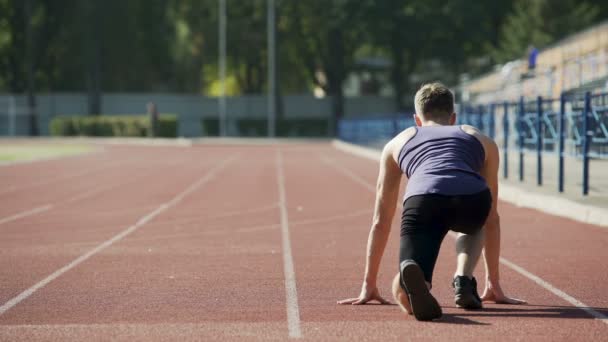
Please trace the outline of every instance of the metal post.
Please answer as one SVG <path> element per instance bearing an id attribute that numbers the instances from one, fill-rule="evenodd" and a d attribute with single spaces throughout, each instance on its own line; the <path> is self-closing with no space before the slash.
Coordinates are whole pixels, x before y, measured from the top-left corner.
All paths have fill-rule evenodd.
<path id="1" fill-rule="evenodd" d="M 461 101 L 458 105 L 458 109 L 457 116 L 458 114 L 459 118 L 457 118 L 457 123 L 461 125 L 463 124 L 467 124 L 465 123 L 464 110 L 464 106 L 462 102 Z"/>
<path id="2" fill-rule="evenodd" d="M 226 0 L 219 0 L 219 75 L 220 81 L 219 110 L 219 136 L 227 136 L 226 117 L 226 91 L 225 87 L 226 79 L 226 25 L 227 18 L 226 13 Z"/>
<path id="3" fill-rule="evenodd" d="M 542 171 L 542 155 L 543 143 L 542 128 L 543 106 L 543 100 L 541 96 L 538 96 L 537 99 L 536 127 L 537 142 L 536 140 L 537 150 L 537 185 L 541 186 L 543 182 Z"/>
<path id="4" fill-rule="evenodd" d="M 268 96 L 267 100 L 268 104 L 268 137 L 275 137 L 276 133 L 276 77 L 276 32 L 275 9 L 275 4 L 274 0 L 267 0 L 267 7 L 268 53 Z"/>
<path id="5" fill-rule="evenodd" d="M 483 121 L 484 111 L 484 107 L 483 105 L 479 105 L 478 108 L 479 113 L 478 115 L 479 121 L 478 119 L 479 126 L 479 130 L 485 134 L 488 132 L 485 132 L 485 126 Z"/>
<path id="6" fill-rule="evenodd" d="M 517 126 L 518 135 L 519 151 L 519 180 L 522 181 L 524 180 L 524 144 L 523 127 L 524 113 L 525 109 L 524 104 L 524 97 L 522 96 L 520 97 L 519 106 Z"/>
<path id="7" fill-rule="evenodd" d="M 393 116 L 392 120 L 393 130 L 393 136 L 395 136 L 399 134 L 399 129 L 398 120 L 400 115 L 398 114 L 400 113 L 395 113 Z"/>
<path id="8" fill-rule="evenodd" d="M 583 187 L 582 192 L 584 196 L 588 195 L 589 183 L 589 150 L 591 141 L 593 136 L 593 132 L 589 130 L 589 117 L 591 113 L 591 93 L 586 91 L 585 96 L 585 107 L 583 113 L 583 133 L 584 131 L 583 142 Z"/>
<path id="9" fill-rule="evenodd" d="M 566 102 L 565 94 L 562 93 L 560 97 L 559 127 L 559 131 L 558 162 L 558 191 L 562 194 L 564 191 L 564 143 L 566 138 L 565 127 L 565 100 Z"/>
<path id="10" fill-rule="evenodd" d="M 9 120 L 8 131 L 8 135 L 11 136 L 15 136 L 16 134 L 16 104 L 15 97 L 11 95 L 9 98 L 8 111 Z"/>
<path id="11" fill-rule="evenodd" d="M 495 137 L 495 105 L 493 102 L 490 106 L 489 121 L 489 134 L 492 139 L 496 138 Z"/>
<path id="12" fill-rule="evenodd" d="M 508 108 L 509 104 L 505 101 L 503 105 L 504 110 L 503 123 L 503 176 L 506 180 L 508 177 L 508 166 L 509 162 L 508 157 L 508 149 L 510 132 L 509 125 L 510 124 L 508 116 Z"/>
<path id="13" fill-rule="evenodd" d="M 466 108 L 465 104 L 461 102 L 459 105 L 459 109 L 458 114 L 460 115 L 460 119 L 458 120 L 457 120 L 459 124 L 463 125 L 464 124 L 468 124 L 465 111 L 466 109 Z"/>

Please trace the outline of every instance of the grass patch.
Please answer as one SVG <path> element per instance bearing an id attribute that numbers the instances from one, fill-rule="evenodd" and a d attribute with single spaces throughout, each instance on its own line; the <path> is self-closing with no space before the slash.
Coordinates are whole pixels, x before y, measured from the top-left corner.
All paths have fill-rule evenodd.
<path id="1" fill-rule="evenodd" d="M 82 145 L 40 144 L 14 145 L 9 144 L 7 145 L 2 144 L 0 147 L 0 162 L 26 161 L 40 159 L 53 158 L 77 155 L 81 154 L 88 153 L 94 150 L 94 146 Z"/>

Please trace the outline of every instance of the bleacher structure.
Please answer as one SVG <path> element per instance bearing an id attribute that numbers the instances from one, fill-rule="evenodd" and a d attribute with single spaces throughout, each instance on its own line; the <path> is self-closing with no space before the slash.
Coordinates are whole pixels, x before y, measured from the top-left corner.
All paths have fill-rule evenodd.
<path id="1" fill-rule="evenodd" d="M 541 96 L 548 98 L 558 98 L 562 93 L 573 94 L 588 91 L 597 92 L 608 92 L 608 20 L 588 29 L 568 37 L 540 51 L 537 58 L 536 67 L 532 70 L 528 70 L 528 64 L 522 59 L 505 64 L 501 69 L 472 80 L 462 85 L 460 90 L 469 101 L 483 104 L 504 101 L 518 101 L 519 97 L 534 98 Z"/>

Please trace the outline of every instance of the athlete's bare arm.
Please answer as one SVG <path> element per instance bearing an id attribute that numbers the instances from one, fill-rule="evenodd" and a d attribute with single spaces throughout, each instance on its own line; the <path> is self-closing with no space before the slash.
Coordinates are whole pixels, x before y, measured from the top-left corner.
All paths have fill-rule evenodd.
<path id="1" fill-rule="evenodd" d="M 389 236 L 399 194 L 402 173 L 396 161 L 400 150 L 404 143 L 412 137 L 416 131 L 415 129 L 408 129 L 399 134 L 385 146 L 381 156 L 373 218 L 367 244 L 366 266 L 363 283 L 360 295 L 357 297 L 338 301 L 339 304 L 353 304 L 355 305 L 364 304 L 372 300 L 376 300 L 383 304 L 389 304 L 387 300 L 380 296 L 377 286 L 377 278 L 380 264 Z"/>
<path id="2" fill-rule="evenodd" d="M 486 286 L 481 300 L 488 301 L 493 301 L 497 303 L 518 304 L 522 304 L 526 302 L 519 299 L 507 297 L 502 290 L 500 285 L 499 268 L 500 246 L 500 218 L 498 212 L 498 182 L 499 160 L 499 152 L 498 147 L 492 139 L 484 135 L 472 126 L 464 125 L 462 127 L 463 131 L 476 137 L 482 144 L 484 148 L 486 157 L 483 168 L 480 172 L 481 176 L 484 177 L 490 189 L 493 198 L 492 207 L 485 226 L 485 242 L 483 251 L 484 261 L 486 272 Z"/>

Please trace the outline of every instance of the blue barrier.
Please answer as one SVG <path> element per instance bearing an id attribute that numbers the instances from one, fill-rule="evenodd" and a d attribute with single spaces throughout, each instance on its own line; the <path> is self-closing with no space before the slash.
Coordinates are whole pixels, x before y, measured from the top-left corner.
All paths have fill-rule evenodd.
<path id="1" fill-rule="evenodd" d="M 543 156 L 549 152 L 558 156 L 558 192 L 564 192 L 564 156 L 570 156 L 582 160 L 583 175 L 582 184 L 582 194 L 587 196 L 589 189 L 589 161 L 593 158 L 608 159 L 608 93 L 596 94 L 587 93 L 583 96 L 562 94 L 559 99 L 548 99 L 539 97 L 531 102 L 522 97 L 516 102 L 480 105 L 460 104 L 457 108 L 459 114 L 457 123 L 473 125 L 492 138 L 496 138 L 497 126 L 502 126 L 498 132 L 502 132 L 502 136 L 498 137 L 502 145 L 502 153 L 504 160 L 508 160 L 514 142 L 518 153 L 518 179 L 524 181 L 524 155 L 533 151 L 536 155 L 536 184 L 543 185 Z M 392 114 L 379 117 L 341 119 L 338 125 L 338 137 L 343 140 L 362 145 L 380 147 L 400 131 L 415 124 L 414 120 L 410 115 L 400 114 Z M 509 178 L 508 163 L 503 163 L 503 178 Z"/>

